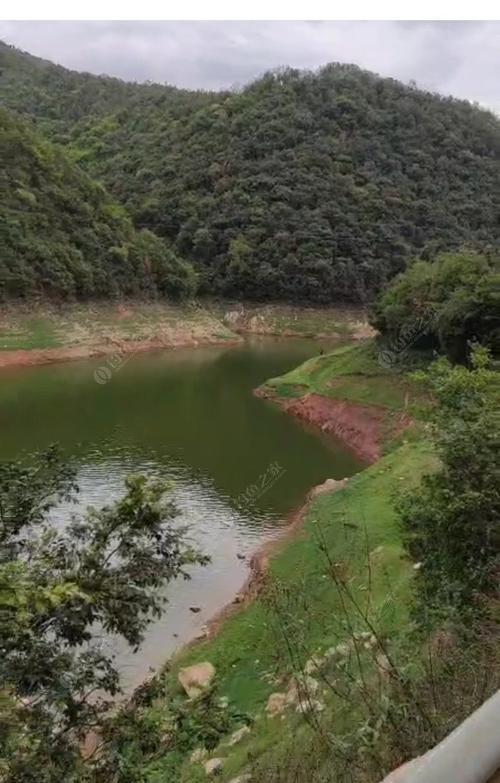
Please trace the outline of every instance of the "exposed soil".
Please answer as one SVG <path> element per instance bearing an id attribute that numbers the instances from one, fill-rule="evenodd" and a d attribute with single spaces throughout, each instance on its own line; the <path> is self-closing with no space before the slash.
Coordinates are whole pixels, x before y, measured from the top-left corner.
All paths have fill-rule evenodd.
<path id="1" fill-rule="evenodd" d="M 310 392 L 297 399 L 287 400 L 273 396 L 268 390 L 262 388 L 256 391 L 257 396 L 269 397 L 279 404 L 285 411 L 337 437 L 360 458 L 370 464 L 378 460 L 382 455 L 384 441 L 399 434 L 411 424 L 411 418 L 404 413 L 391 417 L 385 407 L 373 405 L 364 405 L 350 401 L 331 398 Z"/>
<path id="2" fill-rule="evenodd" d="M 326 307 L 312 307 L 277 304 L 262 305 L 249 303 L 235 303 L 231 308 L 226 305 L 225 311 L 218 313 L 224 324 L 238 333 L 287 337 L 300 336 L 321 339 L 347 338 L 357 340 L 373 337 L 376 333 L 369 323 L 366 311 L 360 308 Z"/>

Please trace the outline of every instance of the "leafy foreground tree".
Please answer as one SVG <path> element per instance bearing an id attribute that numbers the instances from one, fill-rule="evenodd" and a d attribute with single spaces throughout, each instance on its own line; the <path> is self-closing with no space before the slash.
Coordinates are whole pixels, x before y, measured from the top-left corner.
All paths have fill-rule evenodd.
<path id="1" fill-rule="evenodd" d="M 126 495 L 113 506 L 88 510 L 84 517 L 72 516 L 63 527 L 54 524 L 50 512 L 59 502 L 73 500 L 78 490 L 74 469 L 65 464 L 56 448 L 52 448 L 27 465 L 17 462 L 0 465 L 0 780 L 49 783 L 86 779 L 89 772 L 82 759 L 81 746 L 91 730 L 106 723 L 119 690 L 119 677 L 111 657 L 102 650 L 95 638 L 96 630 L 121 635 L 133 648 L 138 648 L 151 617 L 159 616 L 165 599 L 160 589 L 179 574 L 187 578 L 186 565 L 208 561 L 186 544 L 185 529 L 176 524 L 177 510 L 167 496 L 164 483 L 140 477 L 128 478 Z"/>
<path id="2" fill-rule="evenodd" d="M 410 554 L 422 564 L 421 572 L 424 604 L 459 615 L 467 605 L 474 603 L 477 609 L 479 595 L 492 597 L 498 589 L 498 571 L 500 563 L 500 420 L 498 405 L 498 374 L 489 370 L 489 352 L 480 346 L 472 349 L 470 369 L 459 365 L 453 366 L 444 358 L 432 364 L 427 374 L 419 375 L 426 382 L 435 402 L 430 409 L 432 438 L 441 461 L 441 469 L 434 474 L 426 476 L 419 487 L 404 498 L 401 504 L 402 519 L 406 527 Z"/>

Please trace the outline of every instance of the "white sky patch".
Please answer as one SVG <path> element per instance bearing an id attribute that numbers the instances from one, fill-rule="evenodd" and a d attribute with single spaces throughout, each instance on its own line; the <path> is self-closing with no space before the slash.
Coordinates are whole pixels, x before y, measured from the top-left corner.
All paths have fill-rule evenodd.
<path id="1" fill-rule="evenodd" d="M 0 22 L 0 38 L 32 53 L 74 69 L 106 74 L 140 82 L 150 80 L 188 88 L 217 89 L 244 85 L 267 70 L 285 65 L 310 69 L 335 61 L 356 63 L 362 67 L 404 81 L 415 80 L 419 87 L 473 101 L 500 112 L 500 22 L 430 22 L 385 21 L 367 22 L 262 21 L 204 22 L 130 21 L 76 22 L 34 22 Z"/>

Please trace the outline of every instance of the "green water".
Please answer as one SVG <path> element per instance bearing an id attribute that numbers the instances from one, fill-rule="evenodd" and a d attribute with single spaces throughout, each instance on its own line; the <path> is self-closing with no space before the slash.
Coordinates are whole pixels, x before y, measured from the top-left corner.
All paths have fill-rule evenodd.
<path id="1" fill-rule="evenodd" d="M 173 583 L 168 589 L 169 604 L 163 617 L 152 625 L 141 651 L 134 655 L 115 642 L 126 689 L 138 683 L 152 667 L 160 666 L 178 645 L 195 635 L 210 616 L 233 596 L 245 579 L 248 565 L 236 555 L 249 555 L 263 538 L 277 530 L 291 510 L 303 502 L 308 489 L 329 477 L 342 478 L 358 471 L 361 463 L 337 442 L 314 433 L 270 403 L 255 397 L 251 391 L 267 378 L 281 374 L 320 350 L 314 341 L 258 339 L 234 348 L 207 347 L 135 356 L 114 371 L 107 359 L 1 371 L 0 376 L 0 459 L 9 459 L 58 442 L 78 464 L 82 506 L 107 503 L 122 492 L 124 475 L 139 471 L 174 479 L 174 495 L 195 540 L 213 559 L 209 567 L 193 569 L 192 580 Z M 202 609 L 196 616 L 188 609 L 195 604 Z M 69 509 L 61 507 L 56 514 L 63 519 Z"/>

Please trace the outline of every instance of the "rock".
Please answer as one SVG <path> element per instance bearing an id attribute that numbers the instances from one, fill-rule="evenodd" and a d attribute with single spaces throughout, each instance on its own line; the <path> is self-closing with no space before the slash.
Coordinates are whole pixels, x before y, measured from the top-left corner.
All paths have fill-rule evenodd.
<path id="1" fill-rule="evenodd" d="M 195 697 L 202 693 L 210 684 L 215 674 L 215 667 L 209 662 L 203 662 L 179 670 L 178 679 L 187 694 L 190 698 Z"/>
<path id="2" fill-rule="evenodd" d="M 243 315 L 243 311 L 233 310 L 235 311 L 230 311 L 225 314 L 223 318 L 224 323 L 230 326 L 235 326 Z"/>
<path id="3" fill-rule="evenodd" d="M 310 500 L 326 492 L 337 491 L 345 487 L 348 481 L 348 478 L 337 480 L 330 478 L 323 483 L 314 487 L 309 494 Z"/>
<path id="4" fill-rule="evenodd" d="M 192 613 L 199 613 L 201 610 L 201 608 L 197 606 L 191 606 L 189 608 Z"/>
<path id="5" fill-rule="evenodd" d="M 340 659 L 348 657 L 351 651 L 351 647 L 348 643 L 344 642 L 345 643 L 340 643 L 334 647 L 329 648 L 325 653 L 325 657 L 332 659 Z"/>
<path id="6" fill-rule="evenodd" d="M 194 764 L 196 763 L 200 763 L 205 760 L 208 754 L 207 749 L 200 747 L 195 749 L 192 753 L 190 757 L 190 762 Z"/>
<path id="7" fill-rule="evenodd" d="M 354 638 L 357 640 L 364 641 L 368 641 L 371 637 L 371 633 L 369 632 L 362 632 L 354 634 Z"/>
<path id="8" fill-rule="evenodd" d="M 224 696 L 225 697 L 220 697 L 218 701 L 219 706 L 223 709 L 226 709 L 229 705 L 229 701 L 228 697 Z"/>
<path id="9" fill-rule="evenodd" d="M 382 652 L 379 652 L 376 657 L 376 663 L 379 674 L 384 677 L 389 677 L 391 673 L 392 668 L 389 660 L 386 654 Z"/>
<path id="10" fill-rule="evenodd" d="M 244 598 L 244 597 L 241 593 L 237 593 L 234 598 L 232 602 L 234 604 L 240 604 L 243 602 Z"/>
<path id="11" fill-rule="evenodd" d="M 244 554 L 238 553 L 237 554 L 237 558 L 240 560 L 245 560 L 246 556 Z"/>
<path id="12" fill-rule="evenodd" d="M 245 773 L 233 779 L 228 783 L 250 783 L 251 779 L 251 775 L 249 773 Z"/>
<path id="13" fill-rule="evenodd" d="M 296 712 L 301 712 L 299 713 L 305 714 L 309 712 L 319 712 L 324 711 L 325 707 L 324 703 L 318 700 L 309 698 L 307 699 L 302 699 L 299 703 L 296 708 Z"/>
<path id="14" fill-rule="evenodd" d="M 302 681 L 301 684 L 303 688 L 307 693 L 312 694 L 316 694 L 319 688 L 319 682 L 315 679 L 310 676 L 306 676 Z"/>
<path id="15" fill-rule="evenodd" d="M 304 668 L 304 672 L 308 675 L 314 674 L 316 672 L 320 669 L 324 662 L 324 658 L 318 655 L 313 655 L 306 663 Z"/>
<path id="16" fill-rule="evenodd" d="M 217 775 L 222 769 L 224 764 L 224 759 L 220 758 L 213 758 L 203 763 L 204 768 L 207 776 Z"/>
<path id="17" fill-rule="evenodd" d="M 206 638 L 208 634 L 208 631 L 207 626 L 204 625 L 195 636 L 194 639 L 196 640 L 200 640 Z"/>
<path id="18" fill-rule="evenodd" d="M 270 695 L 266 707 L 266 712 L 272 717 L 282 713 L 286 708 L 288 703 L 287 694 L 278 692 L 277 692 Z"/>
<path id="19" fill-rule="evenodd" d="M 233 732 L 229 741 L 229 745 L 232 746 L 240 742 L 246 735 L 250 734 L 250 728 L 246 725 Z"/>

